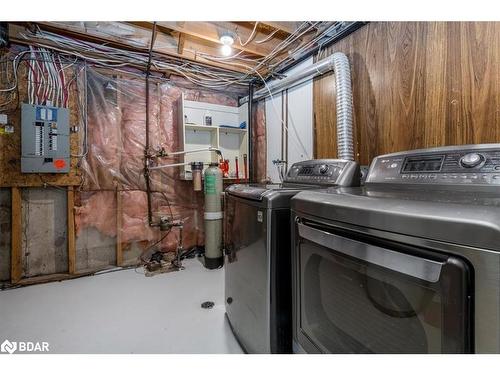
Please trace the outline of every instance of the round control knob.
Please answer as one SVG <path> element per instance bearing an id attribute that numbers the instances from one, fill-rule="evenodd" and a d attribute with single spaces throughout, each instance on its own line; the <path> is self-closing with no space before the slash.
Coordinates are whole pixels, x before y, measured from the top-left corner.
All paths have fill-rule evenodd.
<path id="1" fill-rule="evenodd" d="M 328 170 L 328 165 L 322 165 L 319 167 L 319 171 L 321 174 L 325 174 Z"/>
<path id="2" fill-rule="evenodd" d="M 482 163 L 484 159 L 482 155 L 475 153 L 470 153 L 465 155 L 460 159 L 460 163 L 463 167 L 470 168 L 476 167 L 478 165 Z"/>

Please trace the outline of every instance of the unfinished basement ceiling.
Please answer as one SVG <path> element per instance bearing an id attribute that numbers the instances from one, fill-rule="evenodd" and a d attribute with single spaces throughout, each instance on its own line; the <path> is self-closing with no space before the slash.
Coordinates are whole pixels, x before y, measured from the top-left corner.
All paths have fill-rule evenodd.
<path id="1" fill-rule="evenodd" d="M 152 71 L 164 73 L 168 78 L 172 73 L 190 79 L 192 83 L 214 88 L 220 88 L 232 85 L 246 86 L 251 80 L 271 78 L 299 60 L 332 41 L 347 31 L 356 27 L 357 22 L 274 22 L 268 21 L 246 22 L 100 22 L 51 22 L 17 23 L 10 26 L 10 39 L 15 42 L 53 48 L 77 57 L 86 57 L 90 60 L 96 59 L 100 64 L 115 67 L 129 66 L 143 69 L 147 63 L 147 57 L 150 47 L 153 53 Z M 228 34 L 233 40 L 229 56 L 224 56 L 221 51 L 223 44 L 220 38 Z"/>

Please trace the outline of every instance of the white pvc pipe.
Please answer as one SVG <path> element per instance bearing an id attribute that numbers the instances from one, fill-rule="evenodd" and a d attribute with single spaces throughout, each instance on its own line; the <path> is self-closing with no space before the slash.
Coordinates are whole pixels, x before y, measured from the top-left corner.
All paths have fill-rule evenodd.
<path id="1" fill-rule="evenodd" d="M 191 153 L 206 152 L 204 151 L 211 152 L 219 152 L 220 154 L 220 149 L 219 149 L 215 147 L 209 147 L 207 148 L 203 148 L 191 150 L 178 151 L 174 152 L 170 152 L 166 153 L 166 157 Z"/>
<path id="2" fill-rule="evenodd" d="M 165 164 L 152 167 L 149 167 L 150 171 L 151 170 L 161 169 L 171 167 L 183 166 L 191 164 L 191 162 L 187 162 L 185 163 L 181 163 Z"/>
<path id="3" fill-rule="evenodd" d="M 208 152 L 216 152 L 220 154 L 222 158 L 222 155 L 221 150 L 215 147 L 209 147 L 207 148 L 202 148 L 198 149 L 190 150 L 179 151 L 166 153 L 164 157 L 168 157 L 173 156 L 193 153 Z M 182 163 L 164 164 L 152 167 L 149 167 L 150 170 L 154 170 L 159 169 L 171 167 L 182 166 L 191 164 L 191 162 L 185 162 L 187 163 Z"/>

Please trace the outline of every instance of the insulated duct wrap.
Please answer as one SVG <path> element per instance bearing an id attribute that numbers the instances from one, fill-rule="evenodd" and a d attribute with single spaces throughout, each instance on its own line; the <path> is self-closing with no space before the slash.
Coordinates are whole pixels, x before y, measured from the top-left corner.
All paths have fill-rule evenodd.
<path id="1" fill-rule="evenodd" d="M 350 67 L 349 61 L 346 55 L 337 51 L 332 55 L 334 67 L 336 86 L 336 106 L 337 140 L 338 158 L 346 160 L 354 161 L 353 132 L 353 106 L 351 80 Z"/>

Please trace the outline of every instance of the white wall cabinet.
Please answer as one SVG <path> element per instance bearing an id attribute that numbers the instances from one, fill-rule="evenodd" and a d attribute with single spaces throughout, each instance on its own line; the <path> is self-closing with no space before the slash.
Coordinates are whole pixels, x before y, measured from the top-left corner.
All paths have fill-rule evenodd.
<path id="1" fill-rule="evenodd" d="M 249 149 L 248 138 L 248 107 L 247 103 L 236 107 L 186 100 L 183 94 L 178 103 L 179 146 L 184 151 L 212 147 L 220 148 L 224 159 L 229 160 L 229 179 L 244 179 L 245 168 L 244 161 Z M 211 162 L 218 162 L 218 155 L 214 152 L 205 152 L 186 154 L 180 158 L 180 162 L 190 163 L 196 161 L 204 162 L 206 167 Z M 192 180 L 191 167 L 187 165 L 181 168 L 181 179 Z M 244 121 L 247 126 L 244 130 L 239 127 Z M 236 175 L 236 158 L 238 158 L 238 175 Z M 246 170 L 248 171 L 248 164 Z"/>

